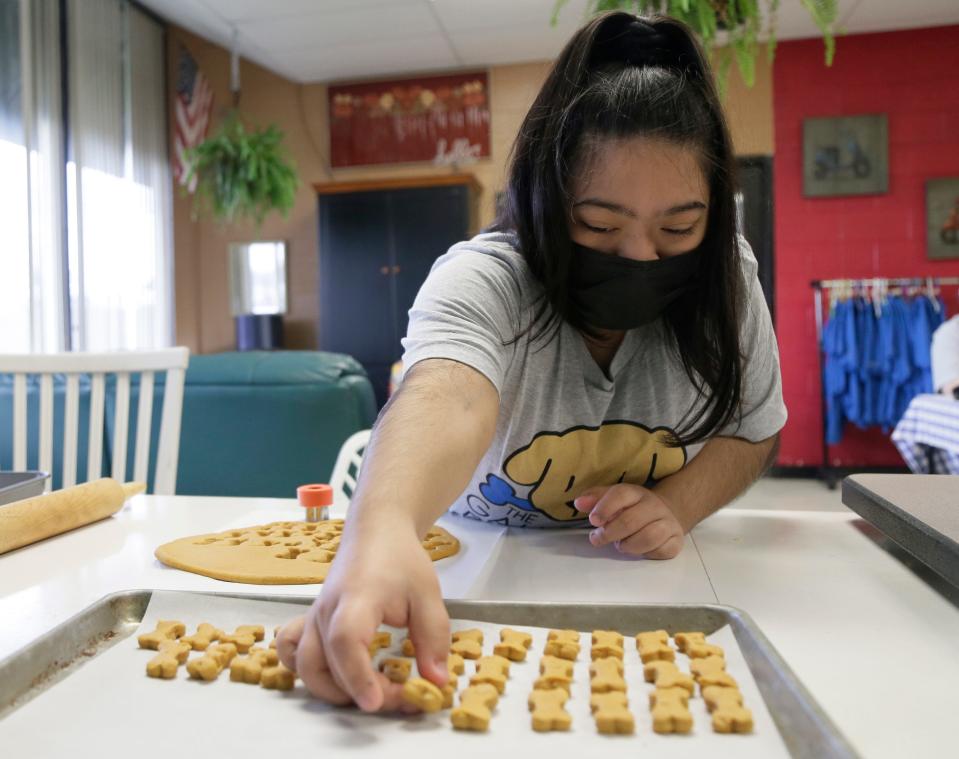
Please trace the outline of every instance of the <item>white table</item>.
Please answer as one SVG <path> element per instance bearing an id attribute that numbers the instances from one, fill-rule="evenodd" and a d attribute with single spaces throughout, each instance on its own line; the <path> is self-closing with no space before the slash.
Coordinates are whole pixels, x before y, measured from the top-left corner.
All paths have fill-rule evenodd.
<path id="1" fill-rule="evenodd" d="M 679 558 L 668 562 L 626 560 L 609 549 L 595 550 L 580 532 L 507 530 L 456 520 L 453 528 L 466 545 L 486 545 L 491 558 L 484 567 L 464 564 L 470 581 L 441 568 L 443 588 L 459 587 L 461 597 L 491 600 L 718 602 L 736 606 L 749 613 L 853 745 L 864 757 L 941 756 L 956 752 L 954 718 L 959 678 L 959 612 L 854 528 L 854 514 L 739 510 L 726 509 L 696 528 Z M 290 500 L 138 496 L 114 518 L 0 557 L 0 659 L 104 595 L 118 590 L 141 588 L 299 594 L 312 591 L 301 586 L 249 586 L 222 582 L 164 568 L 152 556 L 158 544 L 185 535 L 258 522 L 266 511 L 297 515 Z"/>

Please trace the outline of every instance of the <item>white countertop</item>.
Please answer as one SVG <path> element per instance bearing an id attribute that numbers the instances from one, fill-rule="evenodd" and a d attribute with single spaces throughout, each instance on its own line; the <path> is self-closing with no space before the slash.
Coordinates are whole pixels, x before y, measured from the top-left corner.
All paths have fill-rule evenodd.
<path id="1" fill-rule="evenodd" d="M 437 566 L 446 596 L 491 600 L 594 602 L 717 602 L 741 608 L 755 621 L 851 743 L 865 757 L 942 756 L 956 749 L 954 718 L 959 678 L 959 611 L 854 528 L 855 514 L 725 509 L 696 528 L 679 558 L 666 562 L 624 559 L 609 548 L 598 550 L 589 545 L 582 532 L 507 529 L 457 519 L 448 523 L 465 545 L 460 563 Z M 276 513 L 276 519 L 297 518 L 296 502 L 268 499 L 137 496 L 115 517 L 0 557 L 0 660 L 109 592 L 139 588 L 304 595 L 315 592 L 314 586 L 253 586 L 223 582 L 162 567 L 152 556 L 156 545 L 183 536 L 265 521 L 264 514 Z"/>

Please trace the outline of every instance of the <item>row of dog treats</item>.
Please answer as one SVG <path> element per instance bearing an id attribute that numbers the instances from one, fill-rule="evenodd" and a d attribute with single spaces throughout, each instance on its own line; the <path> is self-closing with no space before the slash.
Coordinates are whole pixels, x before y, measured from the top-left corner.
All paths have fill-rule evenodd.
<path id="1" fill-rule="evenodd" d="M 678 649 L 689 657 L 691 677 L 679 671 L 675 663 L 675 653 L 669 645 L 669 636 L 665 630 L 637 634 L 637 648 L 644 663 L 644 676 L 647 682 L 654 682 L 655 690 L 649 695 L 654 731 L 660 733 L 688 733 L 692 728 L 692 717 L 688 709 L 688 702 L 695 692 L 694 680 L 699 686 L 701 695 L 711 716 L 714 731 L 720 733 L 747 733 L 753 730 L 752 712 L 743 707 L 743 698 L 736 681 L 725 669 L 724 651 L 721 647 L 707 643 L 702 632 L 677 633 L 674 637 Z"/>
<path id="2" fill-rule="evenodd" d="M 159 620 L 154 631 L 137 636 L 140 648 L 159 652 L 146 664 L 146 676 L 163 679 L 174 679 L 180 666 L 185 663 L 189 678 L 207 681 L 216 680 L 225 668 L 229 667 L 231 681 L 262 685 L 266 689 L 291 690 L 294 686 L 296 674 L 280 664 L 275 650 L 278 627 L 274 632 L 274 639 L 267 648 L 254 645 L 265 638 L 263 625 L 241 625 L 230 635 L 208 623 L 201 623 L 194 634 L 187 637 L 185 624 L 179 621 Z M 191 651 L 201 652 L 199 656 L 188 658 Z"/>

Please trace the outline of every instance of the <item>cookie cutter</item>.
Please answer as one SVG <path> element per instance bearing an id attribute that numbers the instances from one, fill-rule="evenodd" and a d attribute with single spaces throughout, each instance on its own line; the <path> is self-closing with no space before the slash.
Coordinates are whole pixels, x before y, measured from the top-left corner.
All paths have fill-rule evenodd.
<path id="1" fill-rule="evenodd" d="M 306 522 L 317 522 L 329 519 L 329 508 L 333 503 L 333 488 L 327 484 L 307 484 L 297 487 L 297 495 L 300 505 L 306 509 Z"/>

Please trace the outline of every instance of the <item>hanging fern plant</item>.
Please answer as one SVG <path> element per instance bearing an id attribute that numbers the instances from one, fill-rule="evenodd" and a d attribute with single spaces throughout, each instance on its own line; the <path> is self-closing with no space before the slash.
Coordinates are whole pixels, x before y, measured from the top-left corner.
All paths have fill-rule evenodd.
<path id="1" fill-rule="evenodd" d="M 770 62 L 773 57 L 776 43 L 775 22 L 780 0 L 589 0 L 586 11 L 587 16 L 607 11 L 620 10 L 642 15 L 660 14 L 670 16 L 686 23 L 698 35 L 707 51 L 717 53 L 718 84 L 722 90 L 734 59 L 746 85 L 752 87 L 755 82 L 756 62 L 760 53 L 760 34 L 765 26 Z M 831 66 L 835 53 L 835 37 L 838 32 L 838 0 L 801 0 L 823 37 L 826 65 Z M 569 0 L 556 0 L 551 22 L 555 27 L 560 12 Z M 726 35 L 726 45 L 716 47 L 722 33 Z"/>
<path id="2" fill-rule="evenodd" d="M 186 152 L 187 171 L 185 182 L 188 186 L 193 178 L 197 180 L 194 210 L 197 215 L 207 211 L 220 221 L 229 222 L 243 218 L 252 219 L 258 226 L 267 214 L 275 210 L 287 215 L 294 205 L 299 181 L 293 164 L 289 161 L 282 144 L 283 135 L 274 125 L 258 130 L 248 131 L 235 111 L 223 123 L 216 133 Z"/>

